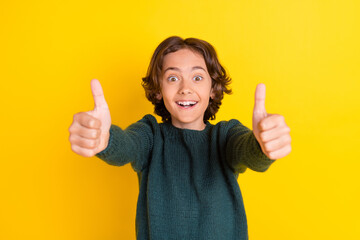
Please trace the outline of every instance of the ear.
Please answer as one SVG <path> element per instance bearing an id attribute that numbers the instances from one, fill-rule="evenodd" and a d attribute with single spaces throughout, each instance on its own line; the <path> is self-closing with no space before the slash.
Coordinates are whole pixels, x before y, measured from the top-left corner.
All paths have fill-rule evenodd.
<path id="1" fill-rule="evenodd" d="M 156 94 L 156 99 L 160 101 L 162 99 L 162 95 L 160 91 L 159 93 Z"/>
<path id="2" fill-rule="evenodd" d="M 215 95 L 214 90 L 212 87 L 210 94 L 210 98 L 213 99 L 215 98 Z"/>

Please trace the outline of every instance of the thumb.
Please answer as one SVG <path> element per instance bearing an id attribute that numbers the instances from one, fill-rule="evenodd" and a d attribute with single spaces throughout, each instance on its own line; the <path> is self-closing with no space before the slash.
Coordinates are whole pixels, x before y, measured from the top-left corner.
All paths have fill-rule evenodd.
<path id="1" fill-rule="evenodd" d="M 265 94 L 266 90 L 265 85 L 261 83 L 257 85 L 255 93 L 255 101 L 253 113 L 253 117 L 257 119 L 258 120 L 260 120 L 266 117 L 267 115 L 267 113 L 265 107 Z"/>
<path id="2" fill-rule="evenodd" d="M 94 98 L 95 106 L 94 110 L 97 109 L 108 109 L 108 106 L 105 100 L 102 88 L 100 83 L 97 79 L 93 79 L 91 82 L 91 87 L 93 98 Z"/>

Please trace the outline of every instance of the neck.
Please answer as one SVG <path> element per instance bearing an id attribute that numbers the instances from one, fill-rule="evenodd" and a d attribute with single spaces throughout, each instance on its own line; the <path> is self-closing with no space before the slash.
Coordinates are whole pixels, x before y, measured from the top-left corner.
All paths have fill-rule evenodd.
<path id="1" fill-rule="evenodd" d="M 184 123 L 176 121 L 175 122 L 172 118 L 172 125 L 177 128 L 184 129 L 196 130 L 201 131 L 205 129 L 206 125 L 203 121 L 202 121 L 198 123 Z"/>

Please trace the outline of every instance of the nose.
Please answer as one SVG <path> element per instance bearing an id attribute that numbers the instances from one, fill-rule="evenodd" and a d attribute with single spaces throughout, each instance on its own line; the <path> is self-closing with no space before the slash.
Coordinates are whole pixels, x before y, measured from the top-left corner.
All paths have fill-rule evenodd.
<path id="1" fill-rule="evenodd" d="M 192 94 L 193 92 L 192 88 L 191 87 L 191 81 L 189 81 L 185 79 L 184 78 L 181 82 L 180 86 L 179 87 L 179 94 L 183 95 L 188 94 Z"/>

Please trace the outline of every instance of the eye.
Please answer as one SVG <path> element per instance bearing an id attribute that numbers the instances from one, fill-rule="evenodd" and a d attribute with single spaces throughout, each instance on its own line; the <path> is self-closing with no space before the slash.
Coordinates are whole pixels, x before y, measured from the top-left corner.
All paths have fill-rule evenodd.
<path id="1" fill-rule="evenodd" d="M 179 79 L 175 76 L 170 76 L 166 79 L 170 82 L 174 82 L 178 80 Z"/>
<path id="2" fill-rule="evenodd" d="M 192 79 L 195 81 L 200 81 L 204 78 L 203 77 L 198 75 L 199 76 L 196 76 Z"/>

